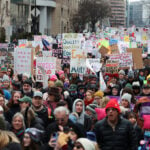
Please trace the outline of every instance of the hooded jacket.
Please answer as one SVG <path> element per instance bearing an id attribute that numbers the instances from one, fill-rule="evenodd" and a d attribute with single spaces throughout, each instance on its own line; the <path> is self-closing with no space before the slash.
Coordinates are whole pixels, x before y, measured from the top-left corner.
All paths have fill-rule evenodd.
<path id="1" fill-rule="evenodd" d="M 82 112 L 79 114 L 78 113 L 77 123 L 79 123 L 83 125 L 86 131 L 89 131 L 90 130 L 92 125 L 92 121 L 90 117 L 90 115 L 89 117 L 86 113 L 85 115 L 85 108 L 84 101 L 81 99 L 76 99 L 73 104 L 73 107 L 72 112 L 76 112 L 76 108 L 75 107 L 77 102 L 82 102 L 83 108 Z"/>

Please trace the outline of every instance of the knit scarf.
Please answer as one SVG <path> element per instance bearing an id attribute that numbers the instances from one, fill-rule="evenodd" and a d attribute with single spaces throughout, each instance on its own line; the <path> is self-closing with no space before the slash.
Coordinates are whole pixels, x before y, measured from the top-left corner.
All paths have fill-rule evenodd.
<path id="1" fill-rule="evenodd" d="M 22 136 L 23 136 L 24 132 L 24 130 L 23 129 L 17 130 L 13 129 L 13 131 L 16 135 L 18 138 Z"/>
<path id="2" fill-rule="evenodd" d="M 85 106 L 89 105 L 90 104 L 94 101 L 94 98 L 90 99 L 92 100 L 88 100 L 86 99 L 84 100 Z"/>

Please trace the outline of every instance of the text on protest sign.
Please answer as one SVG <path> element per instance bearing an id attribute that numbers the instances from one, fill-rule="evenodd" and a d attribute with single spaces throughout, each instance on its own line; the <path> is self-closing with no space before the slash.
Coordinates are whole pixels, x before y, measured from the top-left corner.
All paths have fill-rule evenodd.
<path id="1" fill-rule="evenodd" d="M 108 73 L 112 73 L 110 74 L 117 73 L 118 72 L 119 64 L 119 62 L 117 61 L 107 60 L 105 67 L 106 67 L 106 71 L 104 72 Z"/>
<path id="2" fill-rule="evenodd" d="M 44 80 L 43 75 L 45 73 L 47 77 L 48 75 L 47 80 L 50 75 L 54 75 L 55 74 L 56 66 L 56 58 L 52 57 L 48 58 L 50 57 L 37 57 L 36 68 L 36 77 L 37 81 L 42 82 L 43 82 L 43 78 Z M 44 68 L 42 69 L 46 72 L 43 73 L 39 67 Z"/>
<path id="3" fill-rule="evenodd" d="M 119 63 L 119 68 L 129 68 L 131 66 L 132 68 L 133 64 L 132 53 L 124 53 L 122 54 L 114 54 L 110 55 L 109 60 L 114 61 L 118 61 Z"/>
<path id="4" fill-rule="evenodd" d="M 32 65 L 32 61 L 30 60 L 34 60 L 32 58 L 32 50 L 29 48 L 16 48 L 14 54 L 14 70 L 17 74 L 26 73 L 31 74 Z"/>

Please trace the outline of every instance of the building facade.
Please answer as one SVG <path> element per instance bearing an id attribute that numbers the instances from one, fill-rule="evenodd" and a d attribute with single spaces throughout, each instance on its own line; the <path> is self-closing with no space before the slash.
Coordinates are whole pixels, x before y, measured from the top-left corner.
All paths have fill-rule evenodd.
<path id="1" fill-rule="evenodd" d="M 10 0 L 0 0 L 0 27 L 1 27 L 5 28 L 6 40 L 7 41 L 8 41 L 11 39 L 9 38 L 11 33 L 10 19 L 11 15 L 10 10 Z"/>
<path id="2" fill-rule="evenodd" d="M 75 13 L 78 9 L 79 1 L 81 0 L 56 0 L 56 7 L 54 11 L 53 10 L 52 21 L 53 19 L 52 24 L 51 33 L 54 35 L 61 33 L 70 32 L 72 32 L 71 18 L 74 12 Z"/>
<path id="3" fill-rule="evenodd" d="M 110 0 L 110 2 L 112 17 L 110 19 L 110 25 L 113 27 L 126 26 L 126 0 Z"/>
<path id="4" fill-rule="evenodd" d="M 136 25 L 134 26 L 141 27 L 150 26 L 150 1 L 148 0 L 144 0 L 140 1 L 139 0 L 131 2 L 129 4 L 129 26 Z"/>

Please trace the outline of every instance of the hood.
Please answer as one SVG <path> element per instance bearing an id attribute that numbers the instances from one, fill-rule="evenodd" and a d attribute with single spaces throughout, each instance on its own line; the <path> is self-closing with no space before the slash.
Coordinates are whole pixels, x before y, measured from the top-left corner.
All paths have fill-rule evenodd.
<path id="1" fill-rule="evenodd" d="M 86 112 L 85 111 L 85 107 L 84 102 L 82 99 L 76 99 L 73 104 L 73 107 L 72 112 L 76 112 L 75 107 L 76 103 L 80 101 L 81 103 L 82 101 L 83 107 L 82 113 Z"/>

